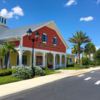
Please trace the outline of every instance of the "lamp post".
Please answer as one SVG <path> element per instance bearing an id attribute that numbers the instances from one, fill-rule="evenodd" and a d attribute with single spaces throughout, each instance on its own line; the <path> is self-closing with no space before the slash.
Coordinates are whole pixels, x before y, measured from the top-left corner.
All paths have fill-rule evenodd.
<path id="1" fill-rule="evenodd" d="M 30 41 L 31 39 L 32 43 L 32 65 L 31 65 L 33 72 L 33 76 L 35 76 L 35 69 L 33 64 L 34 62 L 34 57 L 33 59 L 34 55 L 34 44 L 35 40 L 39 37 L 39 33 L 37 32 L 36 31 L 33 38 L 32 35 L 32 31 L 30 27 L 27 32 L 27 34 Z"/>

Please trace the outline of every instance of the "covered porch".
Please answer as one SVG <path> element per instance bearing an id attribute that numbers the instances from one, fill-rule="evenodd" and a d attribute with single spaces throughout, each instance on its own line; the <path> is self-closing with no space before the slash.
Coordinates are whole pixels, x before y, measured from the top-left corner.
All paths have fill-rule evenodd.
<path id="1" fill-rule="evenodd" d="M 33 65 L 35 66 L 39 66 L 45 68 L 43 67 L 47 67 L 51 69 L 56 69 L 62 67 L 66 67 L 66 54 L 52 51 L 53 52 L 42 50 L 40 50 L 34 49 L 33 61 Z M 31 66 L 32 64 L 32 50 L 30 49 L 25 50 L 27 49 L 23 50 L 25 49 L 21 50 L 16 51 L 18 52 L 12 52 L 10 55 L 10 65 L 13 66 Z"/>

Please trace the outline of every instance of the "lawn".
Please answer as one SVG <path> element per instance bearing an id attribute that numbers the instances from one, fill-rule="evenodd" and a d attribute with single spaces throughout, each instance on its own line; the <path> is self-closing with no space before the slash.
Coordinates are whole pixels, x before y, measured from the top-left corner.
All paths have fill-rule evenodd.
<path id="1" fill-rule="evenodd" d="M 61 69 L 68 70 L 77 70 L 89 68 L 89 66 L 85 66 L 81 65 L 82 66 L 76 65 L 75 66 L 63 68 Z"/>
<path id="2" fill-rule="evenodd" d="M 0 76 L 0 85 L 14 82 L 21 81 L 21 79 L 14 77 L 11 75 L 8 75 L 4 76 Z M 46 69 L 45 72 L 46 75 L 55 74 L 55 73 L 59 73 L 61 71 L 56 70 L 52 70 Z M 5 72 L 8 74 L 7 72 L 9 72 L 9 70 L 0 70 L 0 74 L 2 73 L 6 73 Z M 36 75 L 36 77 L 37 77 L 37 76 Z"/>
<path id="3" fill-rule="evenodd" d="M 57 70 L 53 70 L 47 69 L 45 71 L 47 76 L 48 75 L 53 74 L 59 73 L 61 72 Z"/>
<path id="4" fill-rule="evenodd" d="M 0 77 L 0 85 L 3 84 L 10 83 L 18 81 L 22 80 L 21 79 L 14 77 L 10 75 L 8 76 L 6 76 Z"/>
<path id="5" fill-rule="evenodd" d="M 74 67 L 67 67 L 62 69 L 67 70 L 77 70 L 84 69 L 86 68 Z"/>

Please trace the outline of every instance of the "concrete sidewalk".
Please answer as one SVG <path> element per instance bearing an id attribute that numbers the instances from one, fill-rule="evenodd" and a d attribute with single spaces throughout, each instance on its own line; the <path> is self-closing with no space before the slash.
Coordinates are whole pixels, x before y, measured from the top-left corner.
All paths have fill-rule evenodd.
<path id="1" fill-rule="evenodd" d="M 27 80 L 25 80 L 17 82 L 7 84 L 3 85 L 0 85 L 0 97 L 6 96 L 10 94 L 16 93 L 24 90 L 32 88 L 37 87 L 44 84 L 48 83 L 53 82 L 60 79 L 71 76 L 73 76 L 85 73 L 91 71 L 95 70 L 99 70 L 100 68 L 100 67 L 95 67 L 97 68 L 92 68 L 80 70 L 61 70 L 60 69 L 61 73 L 54 74 L 40 77 L 35 78 Z"/>

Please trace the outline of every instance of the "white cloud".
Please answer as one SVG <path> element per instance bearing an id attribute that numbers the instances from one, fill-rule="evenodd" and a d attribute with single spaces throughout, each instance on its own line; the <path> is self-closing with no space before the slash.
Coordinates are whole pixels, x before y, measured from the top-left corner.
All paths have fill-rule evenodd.
<path id="1" fill-rule="evenodd" d="M 12 18 L 14 18 L 14 16 L 18 16 L 17 18 L 15 17 L 17 20 L 19 16 L 25 16 L 24 15 L 24 13 L 22 8 L 18 6 L 15 7 L 10 10 L 12 11 L 8 11 L 6 8 L 2 9 L 1 8 L 0 15 L 9 19 Z"/>
<path id="2" fill-rule="evenodd" d="M 0 15 L 7 18 L 13 18 L 13 14 L 14 16 L 13 12 L 8 12 L 8 10 L 4 8 L 4 10 L 3 8 L 0 12 Z"/>
<path id="3" fill-rule="evenodd" d="M 76 0 L 68 0 L 68 1 L 65 5 L 65 6 L 69 6 L 76 5 L 77 4 Z"/>
<path id="4" fill-rule="evenodd" d="M 18 6 L 17 6 L 13 8 L 12 9 L 13 13 L 20 16 L 24 16 L 24 13 L 22 8 Z"/>
<path id="5" fill-rule="evenodd" d="M 88 21 L 93 21 L 94 19 L 94 17 L 90 16 L 86 17 L 82 17 L 81 16 L 80 21 L 90 22 Z"/>

